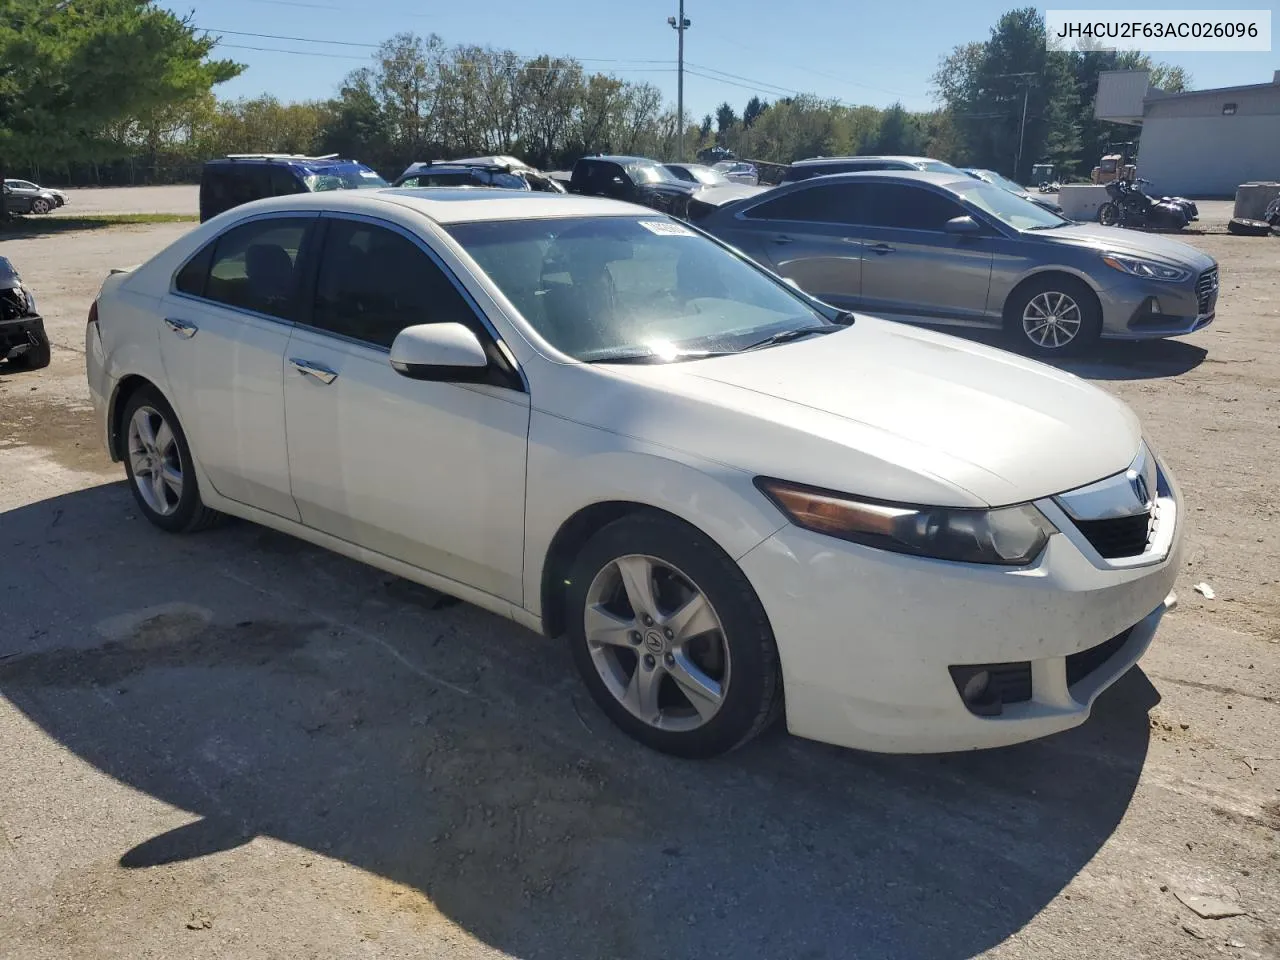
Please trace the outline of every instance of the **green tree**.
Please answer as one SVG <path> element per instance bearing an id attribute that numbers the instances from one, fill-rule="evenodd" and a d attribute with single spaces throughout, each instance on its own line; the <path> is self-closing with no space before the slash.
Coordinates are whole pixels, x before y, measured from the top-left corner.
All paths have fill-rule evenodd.
<path id="1" fill-rule="evenodd" d="M 51 163 L 93 158 L 117 147 L 106 135 L 108 128 L 128 118 L 158 117 L 166 108 L 200 99 L 216 85 L 238 75 L 244 67 L 231 61 L 209 58 L 217 38 L 198 34 L 191 21 L 144 0 L 77 0 L 72 4 L 50 0 L 5 0 L 0 18 L 0 177 L 6 160 Z"/>
<path id="2" fill-rule="evenodd" d="M 744 108 L 742 121 L 744 128 L 749 128 L 762 113 L 768 109 L 768 103 L 761 100 L 759 96 L 753 96 L 748 102 Z"/>

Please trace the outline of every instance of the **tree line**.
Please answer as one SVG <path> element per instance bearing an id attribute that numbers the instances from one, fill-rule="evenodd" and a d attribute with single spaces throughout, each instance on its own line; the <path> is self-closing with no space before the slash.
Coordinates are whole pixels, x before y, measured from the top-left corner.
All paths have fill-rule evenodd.
<path id="1" fill-rule="evenodd" d="M 199 34 L 190 22 L 139 0 L 77 0 L 73 8 L 48 14 L 48 0 L 8 0 L 26 12 L 26 20 L 0 21 L 0 64 L 35 55 L 35 65 L 0 70 L 0 163 L 44 181 L 113 184 L 193 181 L 207 157 L 244 152 L 341 154 L 394 176 L 412 161 L 482 154 L 513 154 L 546 169 L 564 168 L 582 154 L 600 151 L 674 159 L 680 126 L 675 111 L 655 85 L 588 71 L 574 58 L 523 57 L 511 51 L 472 45 L 448 45 L 440 36 L 400 33 L 382 44 L 367 65 L 349 73 L 329 99 L 287 103 L 269 96 L 220 101 L 212 89 L 244 68 L 230 61 L 212 59 L 217 39 Z M 898 104 L 880 110 L 805 94 L 768 101 L 753 96 L 740 111 L 727 102 L 699 120 L 686 117 L 685 154 L 729 151 L 738 156 L 781 165 L 808 156 L 867 153 L 916 154 L 1012 173 L 1022 138 L 1017 177 L 1025 181 L 1032 163 L 1048 158 L 1065 174 L 1086 174 L 1110 142 L 1133 135 L 1092 118 L 1092 103 L 1100 70 L 1127 67 L 1153 68 L 1157 85 L 1176 91 L 1187 83 L 1186 75 L 1133 54 L 1046 50 L 1043 17 L 1034 7 L 1005 13 L 984 42 L 960 46 L 943 58 L 933 79 L 937 110 L 911 113 Z M 42 87 L 37 78 L 61 70 L 66 82 Z"/>

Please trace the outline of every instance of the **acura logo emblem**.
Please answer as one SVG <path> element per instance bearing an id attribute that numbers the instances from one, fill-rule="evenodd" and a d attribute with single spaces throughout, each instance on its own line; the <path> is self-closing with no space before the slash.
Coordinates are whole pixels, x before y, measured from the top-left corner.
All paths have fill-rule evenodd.
<path id="1" fill-rule="evenodd" d="M 1149 488 L 1146 479 L 1142 474 L 1135 471 L 1130 471 L 1129 481 L 1132 489 L 1140 504 L 1147 507 L 1151 501 Z"/>

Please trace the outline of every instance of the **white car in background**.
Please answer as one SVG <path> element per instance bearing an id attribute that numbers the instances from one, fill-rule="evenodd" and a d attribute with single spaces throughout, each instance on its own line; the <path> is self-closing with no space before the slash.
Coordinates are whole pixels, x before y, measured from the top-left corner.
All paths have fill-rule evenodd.
<path id="1" fill-rule="evenodd" d="M 165 531 L 191 531 L 232 513 L 456 596 L 566 642 L 591 695 L 623 730 L 651 747 L 686 756 L 713 756 L 747 741 L 781 713 L 796 735 L 877 751 L 938 751 L 1003 746 L 1083 723 L 1095 698 L 1140 658 L 1172 600 L 1182 522 L 1177 490 L 1121 401 L 1073 376 L 988 347 L 827 307 L 686 224 L 615 200 L 518 192 L 416 189 L 301 194 L 244 204 L 203 224 L 136 269 L 107 278 L 85 331 L 87 377 L 101 433 L 147 519 Z"/>
<path id="2" fill-rule="evenodd" d="M 759 179 L 758 169 L 753 164 L 742 161 L 721 161 L 713 165 L 711 169 L 719 173 L 727 179 L 732 182 L 748 185 L 759 185 Z"/>

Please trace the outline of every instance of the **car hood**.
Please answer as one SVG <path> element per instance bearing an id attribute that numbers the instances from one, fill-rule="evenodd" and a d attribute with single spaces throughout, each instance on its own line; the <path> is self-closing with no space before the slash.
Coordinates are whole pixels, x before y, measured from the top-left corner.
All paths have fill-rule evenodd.
<path id="1" fill-rule="evenodd" d="M 728 357 L 650 366 L 609 367 L 610 372 L 653 389 L 624 401 L 626 411 L 603 403 L 594 414 L 607 423 L 615 413 L 626 418 L 625 433 L 755 473 L 886 500 L 956 506 L 1000 505 L 1031 500 L 1078 487 L 1126 469 L 1140 448 L 1141 425 L 1121 401 L 1080 379 L 1043 364 L 954 337 L 859 315 L 851 329 Z"/>
<path id="2" fill-rule="evenodd" d="M 1164 236 L 1120 228 L 1087 223 L 1079 223 L 1044 231 L 1035 231 L 1030 234 L 1051 243 L 1061 243 L 1153 259 L 1199 271 L 1207 269 L 1216 263 L 1213 258 L 1186 243 Z"/>

